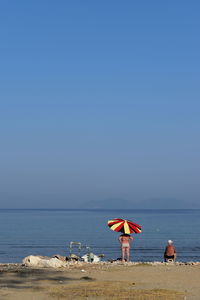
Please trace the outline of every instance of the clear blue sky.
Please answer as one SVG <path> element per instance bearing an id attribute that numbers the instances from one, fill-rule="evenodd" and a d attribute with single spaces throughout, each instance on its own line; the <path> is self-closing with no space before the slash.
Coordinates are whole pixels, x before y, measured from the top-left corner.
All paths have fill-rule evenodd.
<path id="1" fill-rule="evenodd" d="M 0 208 L 43 207 L 70 207 L 82 205 L 88 201 L 104 201 L 108 199 L 124 199 L 134 204 L 139 201 L 142 207 L 148 206 L 153 199 L 162 203 L 178 201 L 185 207 L 200 207 L 200 190 L 199 186 L 200 164 L 200 32 L 200 1 L 139 1 L 131 0 L 127 1 L 111 0 L 38 1 L 2 0 L 0 4 L 0 137 Z"/>

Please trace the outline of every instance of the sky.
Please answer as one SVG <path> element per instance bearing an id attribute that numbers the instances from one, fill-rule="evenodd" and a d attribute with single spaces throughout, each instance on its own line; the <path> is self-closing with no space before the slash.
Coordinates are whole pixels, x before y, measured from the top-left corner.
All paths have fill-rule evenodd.
<path id="1" fill-rule="evenodd" d="M 109 203 L 129 203 L 132 208 L 136 207 L 145 208 L 149 207 L 170 208 L 200 208 L 200 190 L 199 186 L 200 166 L 200 88 L 200 36 L 199 1 L 170 1 L 151 0 L 137 1 L 101 0 L 45 1 L 1 0 L 0 5 L 0 197 L 0 208 L 63 208 L 92 207 L 94 202 L 109 208 Z"/>

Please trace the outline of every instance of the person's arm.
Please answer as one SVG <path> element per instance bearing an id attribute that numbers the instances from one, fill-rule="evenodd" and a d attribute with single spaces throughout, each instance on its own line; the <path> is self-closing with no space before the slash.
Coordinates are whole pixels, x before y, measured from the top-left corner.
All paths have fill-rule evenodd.
<path id="1" fill-rule="evenodd" d="M 167 248 L 166 246 L 164 253 L 164 259 L 165 257 L 167 252 Z"/>
<path id="2" fill-rule="evenodd" d="M 177 256 L 176 249 L 174 246 L 174 261 L 175 261 Z"/>

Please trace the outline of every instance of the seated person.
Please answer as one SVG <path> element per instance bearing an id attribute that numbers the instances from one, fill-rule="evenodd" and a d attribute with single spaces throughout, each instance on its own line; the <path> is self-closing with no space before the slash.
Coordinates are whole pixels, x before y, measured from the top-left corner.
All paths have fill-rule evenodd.
<path id="1" fill-rule="evenodd" d="M 173 241 L 172 240 L 168 240 L 168 244 L 165 249 L 164 256 L 164 261 L 166 262 L 171 261 L 175 261 L 176 259 L 176 249 L 173 244 Z"/>

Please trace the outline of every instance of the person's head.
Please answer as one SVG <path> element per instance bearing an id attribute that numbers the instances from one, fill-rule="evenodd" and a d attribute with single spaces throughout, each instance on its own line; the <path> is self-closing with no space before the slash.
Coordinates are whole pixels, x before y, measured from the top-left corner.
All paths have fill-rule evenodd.
<path id="1" fill-rule="evenodd" d="M 172 245 L 173 243 L 173 241 L 172 240 L 168 240 L 168 245 Z"/>

